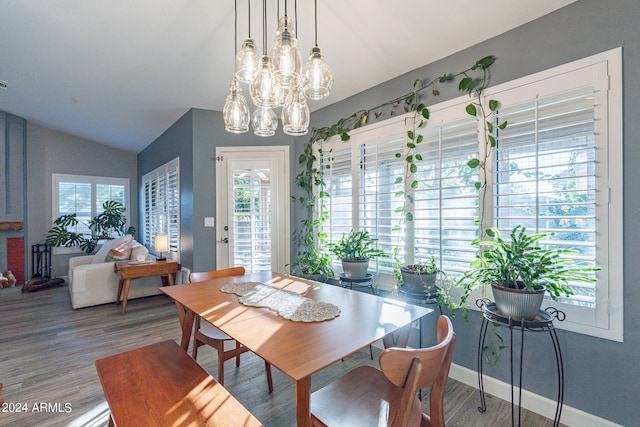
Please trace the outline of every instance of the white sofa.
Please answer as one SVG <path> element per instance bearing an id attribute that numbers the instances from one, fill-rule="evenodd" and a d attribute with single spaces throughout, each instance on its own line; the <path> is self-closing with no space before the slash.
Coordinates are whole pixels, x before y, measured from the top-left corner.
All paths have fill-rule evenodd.
<path id="1" fill-rule="evenodd" d="M 109 250 L 116 247 L 124 241 L 126 237 L 107 242 L 95 255 L 73 257 L 69 261 L 68 279 L 72 305 L 74 309 L 109 303 L 116 303 L 119 274 L 114 271 L 114 262 L 102 262 Z M 160 277 L 147 277 L 133 280 L 129 292 L 129 300 L 161 293 L 159 289 L 162 285 Z"/>

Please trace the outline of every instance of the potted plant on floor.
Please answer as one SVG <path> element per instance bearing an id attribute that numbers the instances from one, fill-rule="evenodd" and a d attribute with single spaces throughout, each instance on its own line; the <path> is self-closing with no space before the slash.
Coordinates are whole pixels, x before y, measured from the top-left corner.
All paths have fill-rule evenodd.
<path id="1" fill-rule="evenodd" d="M 510 231 L 510 241 L 503 240 L 500 233 L 496 228 L 487 229 L 487 235 L 495 239 L 474 242 L 479 248 L 476 258 L 471 264 L 472 268 L 461 277 L 458 284 L 464 288 L 463 303 L 475 287 L 486 283 L 491 285 L 497 309 L 504 315 L 516 319 L 533 320 L 539 311 L 546 291 L 556 301 L 562 295 L 569 296 L 574 293 L 571 289 L 571 282 L 595 282 L 594 272 L 600 267 L 578 266 L 573 260 L 562 256 L 578 252 L 574 250 L 561 248 L 544 249 L 537 244 L 541 240 L 552 236 L 556 233 L 540 233 L 527 235 L 525 227 L 518 225 Z"/>
<path id="2" fill-rule="evenodd" d="M 428 298 L 435 298 L 439 290 L 436 284 L 437 275 L 444 272 L 438 267 L 434 256 L 432 255 L 428 261 L 423 260 L 419 260 L 414 264 L 404 265 L 400 266 L 401 282 L 400 290 L 410 295 L 421 296 L 425 296 Z"/>
<path id="3" fill-rule="evenodd" d="M 332 243 L 328 245 L 329 249 L 336 257 L 342 261 L 343 270 L 345 278 L 359 279 L 366 278 L 370 259 L 387 256 L 384 252 L 376 247 L 376 243 L 377 239 L 370 236 L 369 232 L 365 231 L 356 231 L 352 229 L 349 234 L 343 235 L 337 243 Z"/>

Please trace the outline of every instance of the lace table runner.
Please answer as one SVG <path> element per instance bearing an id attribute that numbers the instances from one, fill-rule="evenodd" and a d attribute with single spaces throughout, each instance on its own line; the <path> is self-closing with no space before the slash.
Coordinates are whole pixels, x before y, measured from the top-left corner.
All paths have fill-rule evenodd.
<path id="1" fill-rule="evenodd" d="M 289 320 L 300 322 L 318 322 L 335 318 L 340 315 L 340 309 L 333 304 L 324 302 L 315 301 L 292 291 L 280 289 L 258 282 L 240 282 L 225 285 L 221 287 L 221 291 L 227 293 L 233 293 L 240 296 L 239 302 L 245 305 L 256 307 L 265 307 L 274 310 L 282 317 Z"/>

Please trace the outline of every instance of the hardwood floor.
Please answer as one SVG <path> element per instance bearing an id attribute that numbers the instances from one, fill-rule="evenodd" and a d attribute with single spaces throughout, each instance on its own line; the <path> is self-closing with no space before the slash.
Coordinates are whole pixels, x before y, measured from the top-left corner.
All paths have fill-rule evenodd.
<path id="1" fill-rule="evenodd" d="M 166 339 L 180 340 L 180 330 L 174 304 L 165 295 L 129 300 L 125 316 L 112 304 L 76 310 L 71 309 L 68 287 L 64 286 L 34 293 L 22 294 L 20 288 L 0 289 L 0 309 L 2 326 L 0 332 L 0 398 L 6 401 L 0 412 L 0 426 L 107 426 L 108 410 L 94 364 L 96 359 Z M 293 382 L 278 370 L 273 368 L 274 394 L 268 394 L 263 361 L 251 353 L 245 353 L 239 370 L 231 360 L 225 372 L 225 387 L 267 427 L 288 427 L 295 424 L 295 392 Z M 479 401 L 477 389 L 449 379 L 445 399 L 446 426 L 508 426 L 511 422 L 510 403 L 487 395 L 488 412 L 482 415 L 477 409 Z M 363 350 L 313 376 L 312 386 L 315 391 L 357 366 L 364 364 L 376 366 L 378 349 L 374 348 L 374 361 L 370 360 L 368 349 Z M 197 361 L 212 375 L 217 376 L 217 360 L 212 348 L 202 347 Z M 522 426 L 553 426 L 551 420 L 523 410 Z M 423 398 L 424 409 L 428 413 L 428 399 Z"/>

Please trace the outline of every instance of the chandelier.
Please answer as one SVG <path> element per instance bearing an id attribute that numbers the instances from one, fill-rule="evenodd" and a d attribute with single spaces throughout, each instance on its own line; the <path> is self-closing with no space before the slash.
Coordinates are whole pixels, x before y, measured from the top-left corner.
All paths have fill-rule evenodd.
<path id="1" fill-rule="evenodd" d="M 283 132 L 289 135 L 298 136 L 307 134 L 310 118 L 307 99 L 318 100 L 329 96 L 333 81 L 333 74 L 325 60 L 317 43 L 317 0 L 314 0 L 315 44 L 311 49 L 309 58 L 304 65 L 299 49 L 293 19 L 287 15 L 287 0 L 284 1 L 284 16 L 279 18 L 275 36 L 269 53 L 267 53 L 267 23 L 266 0 L 263 0 L 263 53 L 259 56 L 255 41 L 251 36 L 250 7 L 251 0 L 248 0 L 249 34 L 242 42 L 240 50 L 235 56 L 235 71 L 223 110 L 223 117 L 226 131 L 234 133 L 246 133 L 249 129 L 249 122 L 257 136 L 273 136 L 278 126 L 278 117 L 275 110 L 280 109 Z M 248 85 L 249 94 L 255 107 L 251 114 L 247 100 L 243 93 L 242 84 Z M 235 0 L 235 29 L 237 38 L 237 0 Z"/>

